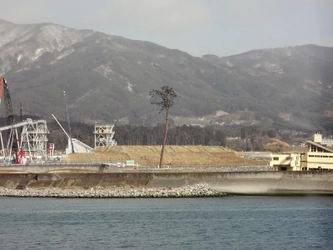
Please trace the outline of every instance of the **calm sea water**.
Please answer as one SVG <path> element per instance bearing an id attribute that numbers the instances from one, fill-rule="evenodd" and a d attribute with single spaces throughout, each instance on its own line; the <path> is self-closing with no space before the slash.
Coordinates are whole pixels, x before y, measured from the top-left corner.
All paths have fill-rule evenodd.
<path id="1" fill-rule="evenodd" d="M 151 249 L 333 249 L 333 197 L 237 197 L 215 198 L 151 199 L 67 199 L 45 198 L 11 198 L 1 197 L 0 202 L 0 249 Z"/>

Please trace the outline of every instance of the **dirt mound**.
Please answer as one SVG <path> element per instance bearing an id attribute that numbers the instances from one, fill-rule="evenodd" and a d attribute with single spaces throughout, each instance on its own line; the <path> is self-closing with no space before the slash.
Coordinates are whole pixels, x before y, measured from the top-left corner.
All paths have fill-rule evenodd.
<path id="1" fill-rule="evenodd" d="M 268 165 L 267 161 L 248 160 L 234 152 L 219 146 L 165 146 L 165 149 L 163 161 L 164 166 L 177 167 L 208 166 L 251 166 Z M 142 167 L 154 167 L 158 166 L 160 157 L 161 146 L 112 146 L 110 147 L 99 147 L 92 153 L 78 153 L 72 154 L 65 158 L 64 161 L 69 162 L 95 162 L 114 163 L 119 162 L 123 163 L 127 160 L 133 160 Z"/>
<path id="2" fill-rule="evenodd" d="M 287 143 L 280 140 L 276 138 L 270 138 L 268 142 L 266 143 L 265 148 L 272 152 L 279 152 L 288 151 L 290 149 L 290 145 Z"/>

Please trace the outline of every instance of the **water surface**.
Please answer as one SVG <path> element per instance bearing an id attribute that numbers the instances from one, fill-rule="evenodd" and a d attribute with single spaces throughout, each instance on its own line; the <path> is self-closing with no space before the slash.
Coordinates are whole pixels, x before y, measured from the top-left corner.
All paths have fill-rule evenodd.
<path id="1" fill-rule="evenodd" d="M 46 198 L 0 198 L 0 249 L 151 249 L 333 249 L 333 197 L 305 197 L 246 197 L 236 196 L 217 198 L 117 199 L 68 199 Z"/>

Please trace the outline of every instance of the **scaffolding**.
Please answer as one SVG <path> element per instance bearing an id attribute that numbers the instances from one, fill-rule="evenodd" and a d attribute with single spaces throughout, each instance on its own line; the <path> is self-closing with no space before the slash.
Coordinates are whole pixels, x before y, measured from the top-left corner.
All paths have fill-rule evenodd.
<path id="1" fill-rule="evenodd" d="M 94 131 L 93 133 L 95 137 L 95 148 L 99 146 L 116 146 L 117 144 L 117 143 L 113 138 L 115 132 L 113 131 L 114 125 L 115 124 L 95 124 Z"/>
<path id="2" fill-rule="evenodd" d="M 34 159 L 47 160 L 47 144 L 48 140 L 47 135 L 49 132 L 46 120 L 41 120 L 33 121 L 32 119 L 28 119 L 24 121 L 6 126 L 0 128 L 1 155 L 4 161 L 13 161 L 16 157 L 16 151 L 22 148 L 24 158 L 29 158 L 31 162 Z M 4 141 L 7 142 L 5 147 Z"/>

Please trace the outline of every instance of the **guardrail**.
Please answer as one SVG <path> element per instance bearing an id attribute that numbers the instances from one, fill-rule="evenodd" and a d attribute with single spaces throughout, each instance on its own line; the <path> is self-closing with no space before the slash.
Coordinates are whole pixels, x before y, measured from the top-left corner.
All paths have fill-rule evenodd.
<path id="1" fill-rule="evenodd" d="M 14 164 L 8 163 L 10 164 L 4 163 L 5 164 L 0 164 L 0 167 L 15 167 L 34 166 L 101 166 L 106 163 L 98 162 L 89 162 L 85 163 L 79 162 L 61 163 L 49 162 L 44 162 L 40 163 L 34 163 L 18 164 Z"/>
<path id="2" fill-rule="evenodd" d="M 0 164 L 0 167 L 20 168 L 29 167 L 39 167 L 37 166 L 44 167 L 93 167 L 101 167 L 106 169 L 109 168 L 140 168 L 140 164 L 128 165 L 124 164 L 126 163 L 115 163 L 95 162 L 68 162 L 70 163 L 64 162 L 43 162 L 39 163 L 35 163 L 17 164 L 9 164 L 11 163 Z"/>

